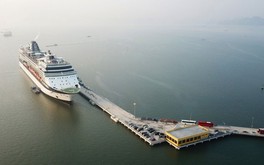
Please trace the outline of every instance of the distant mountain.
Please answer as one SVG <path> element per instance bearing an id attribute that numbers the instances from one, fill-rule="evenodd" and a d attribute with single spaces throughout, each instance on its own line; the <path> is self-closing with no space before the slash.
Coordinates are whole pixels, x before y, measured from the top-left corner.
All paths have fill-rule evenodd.
<path id="1" fill-rule="evenodd" d="M 263 26 L 264 24 L 264 19 L 260 17 L 254 16 L 256 17 L 244 18 L 240 18 L 236 19 L 228 20 L 221 22 L 221 24 L 232 25 L 244 25 L 259 26 Z"/>

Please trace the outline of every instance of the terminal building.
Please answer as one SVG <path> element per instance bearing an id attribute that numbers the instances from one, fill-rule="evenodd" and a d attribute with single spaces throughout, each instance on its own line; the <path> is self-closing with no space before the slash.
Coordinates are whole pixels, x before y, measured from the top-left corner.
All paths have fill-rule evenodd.
<path id="1" fill-rule="evenodd" d="M 165 132 L 166 136 L 166 141 L 173 146 L 178 149 L 186 145 L 197 142 L 204 139 L 208 138 L 209 134 L 209 130 L 208 129 L 198 125 L 194 125 L 186 127 L 180 128 L 179 128 L 168 131 Z"/>

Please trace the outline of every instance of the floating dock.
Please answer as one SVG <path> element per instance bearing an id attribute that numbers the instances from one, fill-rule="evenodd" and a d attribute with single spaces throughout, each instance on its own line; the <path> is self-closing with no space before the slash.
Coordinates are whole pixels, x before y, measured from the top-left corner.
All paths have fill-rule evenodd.
<path id="1" fill-rule="evenodd" d="M 82 87 L 80 91 L 80 95 L 86 99 L 93 105 L 97 106 L 105 112 L 109 114 L 111 119 L 116 123 L 120 123 L 130 130 L 136 135 L 152 146 L 156 144 L 162 143 L 167 141 L 171 145 L 178 149 L 184 148 L 216 139 L 229 135 L 235 134 L 260 137 L 264 137 L 264 134 L 260 134 L 257 128 L 252 128 L 229 126 L 215 126 L 208 128 L 208 137 L 194 142 L 179 146 L 172 144 L 166 137 L 166 132 L 176 129 L 182 129 L 187 128 L 190 126 L 179 122 L 174 121 L 176 120 L 162 119 L 158 120 L 149 118 L 141 118 L 137 117 L 116 105 L 106 98 L 102 97 L 97 94 L 92 90 L 81 83 Z"/>

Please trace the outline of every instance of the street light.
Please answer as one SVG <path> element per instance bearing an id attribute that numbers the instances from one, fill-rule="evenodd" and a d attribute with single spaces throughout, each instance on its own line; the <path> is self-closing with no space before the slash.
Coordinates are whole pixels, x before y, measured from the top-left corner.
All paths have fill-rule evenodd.
<path id="1" fill-rule="evenodd" d="M 135 114 L 135 109 L 136 103 L 134 101 L 133 105 L 134 109 L 134 119 L 136 117 Z"/>
<path id="2" fill-rule="evenodd" d="M 251 125 L 251 129 L 252 127 L 253 129 L 254 117 L 252 117 Z"/>

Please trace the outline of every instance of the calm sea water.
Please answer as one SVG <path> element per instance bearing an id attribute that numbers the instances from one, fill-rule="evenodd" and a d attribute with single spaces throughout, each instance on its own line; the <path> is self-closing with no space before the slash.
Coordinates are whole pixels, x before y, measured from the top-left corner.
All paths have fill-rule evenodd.
<path id="1" fill-rule="evenodd" d="M 235 164 L 255 164 L 263 161 L 264 139 L 251 137 L 231 136 L 178 151 L 166 143 L 151 147 L 121 125 L 113 122 L 108 115 L 97 108 L 92 106 L 80 96 L 76 96 L 72 105 L 67 104 L 50 98 L 42 94 L 36 96 L 30 89 L 32 83 L 29 79 L 20 69 L 18 65 L 18 48 L 33 39 L 40 34 L 37 40 L 42 50 L 49 50 L 71 62 L 84 82 L 98 93 L 130 112 L 133 110 L 133 102 L 137 102 L 135 115 L 162 118 L 206 120 L 221 124 L 233 125 L 249 127 L 264 127 L 264 93 L 261 89 L 264 85 L 264 42 L 263 27 L 198 27 L 190 28 L 145 30 L 125 29 L 111 30 L 86 28 L 58 30 L 38 29 L 13 29 L 13 37 L 0 37 L 0 90 L 1 94 L 0 123 L 0 164 Z M 51 44 L 58 44 L 58 47 L 45 47 Z"/>

